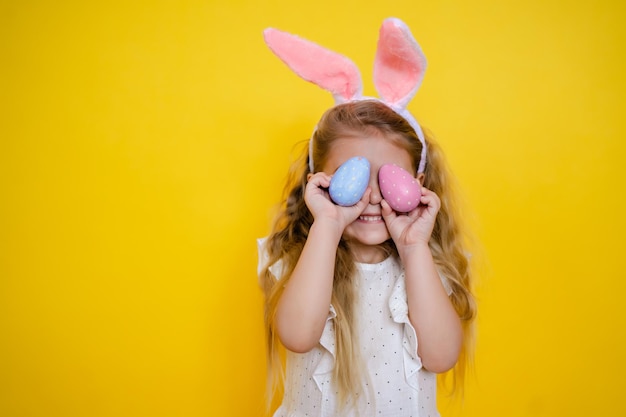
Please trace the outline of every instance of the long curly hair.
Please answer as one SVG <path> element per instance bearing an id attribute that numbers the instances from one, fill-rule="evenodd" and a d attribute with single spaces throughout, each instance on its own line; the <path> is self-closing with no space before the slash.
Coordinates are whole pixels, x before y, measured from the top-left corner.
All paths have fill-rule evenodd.
<path id="1" fill-rule="evenodd" d="M 259 275 L 265 298 L 265 322 L 268 359 L 268 391 L 269 403 L 282 392 L 284 371 L 281 356 L 282 349 L 275 327 L 275 319 L 278 302 L 304 247 L 313 218 L 304 201 L 304 192 L 310 170 L 307 146 L 291 167 L 282 202 L 265 245 L 269 259 Z M 452 291 L 450 298 L 462 323 L 464 334 L 464 341 L 460 357 L 452 371 L 453 387 L 461 388 L 471 357 L 473 342 L 473 322 L 476 315 L 476 307 L 472 291 L 472 275 L 466 247 L 466 239 L 460 221 L 453 183 L 440 148 L 426 131 L 427 153 L 424 186 L 437 194 L 442 202 L 429 243 L 437 268 L 448 278 Z M 322 117 L 313 136 L 312 156 L 317 172 L 325 163 L 335 138 L 367 133 L 383 135 L 405 149 L 411 156 L 414 170 L 419 165 L 422 146 L 414 130 L 407 121 L 385 105 L 374 99 L 342 104 L 329 109 Z M 349 399 L 360 385 L 357 342 L 353 322 L 355 260 L 348 242 L 342 238 L 337 249 L 331 302 L 337 313 L 334 323 L 337 344 L 334 377 L 341 400 Z M 380 247 L 391 256 L 398 256 L 394 242 L 390 239 Z M 282 264 L 282 276 L 275 277 L 268 268 L 280 260 Z"/>

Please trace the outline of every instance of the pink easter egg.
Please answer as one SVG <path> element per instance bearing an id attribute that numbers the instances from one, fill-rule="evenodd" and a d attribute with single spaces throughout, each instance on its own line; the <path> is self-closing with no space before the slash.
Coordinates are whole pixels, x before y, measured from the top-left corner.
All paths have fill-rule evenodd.
<path id="1" fill-rule="evenodd" d="M 378 175 L 380 191 L 383 197 L 395 212 L 407 213 L 413 210 L 419 205 L 421 197 L 421 184 L 408 172 L 402 168 L 394 164 L 385 164 L 380 169 Z"/>

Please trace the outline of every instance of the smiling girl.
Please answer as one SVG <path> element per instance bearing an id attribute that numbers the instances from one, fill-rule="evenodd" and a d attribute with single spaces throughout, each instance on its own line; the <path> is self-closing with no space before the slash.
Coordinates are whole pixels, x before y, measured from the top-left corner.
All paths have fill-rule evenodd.
<path id="1" fill-rule="evenodd" d="M 449 176 L 440 150 L 405 108 L 421 81 L 426 62 L 406 26 L 396 18 L 384 21 L 378 48 L 376 85 L 383 100 L 360 97 L 360 79 L 347 77 L 359 86 L 337 88 L 333 80 L 308 69 L 313 64 L 327 69 L 343 63 L 314 44 L 274 30 L 265 33 L 269 47 L 301 76 L 331 91 L 339 102 L 322 116 L 302 158 L 292 167 L 296 177 L 288 185 L 286 198 L 268 239 L 260 239 L 260 276 L 266 299 L 265 319 L 272 380 L 281 381 L 280 347 L 286 348 L 286 368 L 283 401 L 274 416 L 439 416 L 436 405 L 436 374 L 453 369 L 462 380 L 476 310 L 471 290 L 471 274 L 449 184 Z M 421 187 L 420 205 L 406 214 L 394 211 L 381 194 L 378 174 L 380 167 L 390 162 L 413 174 Z M 371 168 L 367 188 L 358 203 L 347 207 L 335 204 L 327 192 L 335 171 L 352 157 L 366 158 Z M 403 63 L 385 54 L 400 42 L 411 50 Z M 300 54 L 324 56 L 325 60 L 303 60 Z M 295 51 L 292 42 L 300 46 Z"/>

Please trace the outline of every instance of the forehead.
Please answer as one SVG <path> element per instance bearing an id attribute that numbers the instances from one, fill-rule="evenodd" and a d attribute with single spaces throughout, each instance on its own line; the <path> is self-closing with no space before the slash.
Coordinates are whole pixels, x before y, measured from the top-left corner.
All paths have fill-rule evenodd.
<path id="1" fill-rule="evenodd" d="M 399 140 L 396 138 L 391 138 L 381 135 L 365 135 L 352 135 L 335 139 L 330 147 L 329 155 L 323 168 L 324 172 L 331 174 L 343 163 L 352 157 L 357 156 L 365 157 L 370 163 L 375 173 L 383 164 L 390 163 L 395 163 L 410 172 L 415 171 L 410 154 L 406 149 L 399 145 Z"/>

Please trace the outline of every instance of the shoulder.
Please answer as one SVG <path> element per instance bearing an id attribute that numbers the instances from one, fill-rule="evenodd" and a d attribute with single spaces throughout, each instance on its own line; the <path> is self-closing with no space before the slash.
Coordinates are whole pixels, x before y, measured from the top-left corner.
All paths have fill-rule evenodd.
<path id="1" fill-rule="evenodd" d="M 265 245 L 267 240 L 267 236 L 262 238 L 258 238 L 257 241 L 258 262 L 257 269 L 257 274 L 260 275 L 263 269 L 269 260 L 269 256 L 266 249 Z"/>
<path id="2" fill-rule="evenodd" d="M 268 267 L 269 259 L 269 254 L 267 248 L 267 237 L 257 238 L 258 263 L 257 268 L 257 275 L 261 274 L 264 268 Z M 278 279 L 282 278 L 283 270 L 283 262 L 280 260 L 269 266 L 269 271 Z"/>
<path id="3" fill-rule="evenodd" d="M 446 275 L 442 268 L 438 266 L 436 266 L 437 273 L 444 289 L 448 296 L 449 296 L 453 293 L 453 289 L 450 283 L 450 280 Z M 400 281 L 404 281 L 405 277 L 404 272 L 404 267 L 398 263 L 400 262 L 398 260 L 397 262 L 399 266 L 396 266 L 396 268 L 401 268 L 401 272 Z"/>

